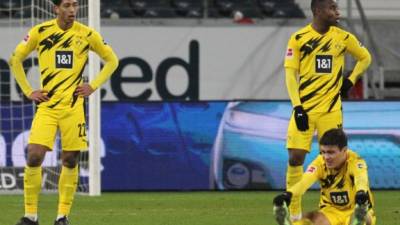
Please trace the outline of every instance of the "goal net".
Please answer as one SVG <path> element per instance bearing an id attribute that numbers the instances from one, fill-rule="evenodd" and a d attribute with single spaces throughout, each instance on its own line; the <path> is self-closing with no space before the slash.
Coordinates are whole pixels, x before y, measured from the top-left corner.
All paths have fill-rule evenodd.
<path id="1" fill-rule="evenodd" d="M 0 23 L 1 31 L 0 42 L 2 45 L 0 53 L 0 154 L 0 193 L 23 193 L 23 175 L 26 158 L 27 143 L 32 120 L 35 110 L 35 106 L 32 102 L 25 98 L 11 73 L 7 62 L 9 57 L 16 46 L 26 35 L 31 27 L 41 22 L 55 18 L 53 8 L 53 4 L 51 0 L 2 0 L 0 3 Z M 44 192 L 55 192 L 58 188 L 58 182 L 61 166 L 60 155 L 61 157 L 61 145 L 58 134 L 52 152 L 48 152 L 43 163 L 43 179 L 42 188 Z M 37 56 L 34 51 L 23 63 L 28 79 L 35 90 L 39 87 L 39 70 Z M 80 165 L 80 175 L 79 179 L 78 192 L 85 193 L 89 192 L 89 163 L 88 152 L 81 154 Z M 77 20 L 85 24 L 89 22 L 89 0 L 79 0 L 79 11 L 77 16 Z M 87 80 L 89 76 L 89 69 L 85 68 L 84 76 Z M 89 137 L 89 142 L 93 141 Z M 85 107 L 89 108 L 88 103 Z"/>

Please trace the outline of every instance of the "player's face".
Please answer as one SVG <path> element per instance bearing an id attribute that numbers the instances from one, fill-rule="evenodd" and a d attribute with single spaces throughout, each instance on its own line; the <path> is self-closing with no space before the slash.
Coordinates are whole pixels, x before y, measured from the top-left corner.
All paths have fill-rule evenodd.
<path id="1" fill-rule="evenodd" d="M 322 155 L 326 165 L 328 169 L 340 169 L 344 164 L 347 158 L 347 147 L 342 148 L 341 150 L 338 146 L 326 145 L 320 145 L 320 154 Z"/>
<path id="2" fill-rule="evenodd" d="M 321 6 L 318 10 L 319 14 L 318 13 L 318 18 L 328 25 L 331 26 L 337 25 L 339 23 L 340 15 L 338 8 L 337 2 L 334 0 L 326 0 Z"/>
<path id="3" fill-rule="evenodd" d="M 55 6 L 55 9 L 59 19 L 66 23 L 71 23 L 75 20 L 78 9 L 78 1 L 76 0 L 63 0 L 59 6 Z"/>

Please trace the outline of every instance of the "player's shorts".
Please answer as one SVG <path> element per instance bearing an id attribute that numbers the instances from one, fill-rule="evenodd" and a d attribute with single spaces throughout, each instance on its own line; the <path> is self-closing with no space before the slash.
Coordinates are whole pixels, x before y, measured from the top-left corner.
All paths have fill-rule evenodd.
<path id="1" fill-rule="evenodd" d="M 316 129 L 318 135 L 318 139 L 327 131 L 334 128 L 338 128 L 342 127 L 342 110 L 335 111 L 326 113 L 308 113 L 309 130 L 303 132 L 298 130 L 295 121 L 293 112 L 289 122 L 286 147 L 289 149 L 300 149 L 310 151 L 313 137 Z"/>
<path id="2" fill-rule="evenodd" d="M 325 215 L 325 217 L 329 220 L 330 224 L 331 225 L 349 225 L 351 221 L 351 218 L 354 212 L 354 210 L 339 210 L 333 207 L 327 206 L 318 211 Z M 376 223 L 376 218 L 373 209 L 369 209 L 367 215 L 370 219 L 371 223 L 371 225 L 375 225 Z"/>
<path id="3" fill-rule="evenodd" d="M 43 107 L 39 107 L 35 114 L 32 124 L 29 140 L 29 144 L 38 144 L 46 146 L 50 149 L 53 149 L 57 130 L 59 130 L 61 139 L 62 151 L 76 151 L 87 150 L 86 124 L 85 120 L 84 107 L 83 105 L 77 105 L 73 108 L 53 109 Z"/>

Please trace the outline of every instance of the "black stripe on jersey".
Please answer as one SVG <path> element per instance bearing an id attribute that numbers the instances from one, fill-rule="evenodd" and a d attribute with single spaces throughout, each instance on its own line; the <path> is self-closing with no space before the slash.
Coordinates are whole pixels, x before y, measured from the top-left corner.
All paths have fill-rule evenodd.
<path id="1" fill-rule="evenodd" d="M 86 36 L 89 37 L 92 35 L 92 31 L 90 31 L 90 33 Z"/>
<path id="2" fill-rule="evenodd" d="M 72 39 L 74 35 L 71 36 L 60 45 L 64 48 L 69 48 L 70 47 L 72 43 Z"/>
<path id="3" fill-rule="evenodd" d="M 323 38 L 324 38 L 323 36 L 319 38 L 312 38 L 306 42 L 303 46 L 301 46 L 300 50 L 303 54 L 300 60 L 300 62 L 306 57 L 312 53 L 321 43 L 320 43 Z"/>
<path id="4" fill-rule="evenodd" d="M 71 106 L 71 108 L 73 108 L 79 96 L 74 94 L 73 94 Z"/>
<path id="5" fill-rule="evenodd" d="M 324 83 L 318 87 L 316 88 L 315 89 L 315 90 L 304 96 L 300 99 L 302 103 L 303 103 L 309 100 L 313 97 L 314 97 L 317 92 L 323 87 L 326 85 L 327 85 L 328 82 L 326 82 Z"/>
<path id="6" fill-rule="evenodd" d="M 337 93 L 335 97 L 334 97 L 328 110 L 328 112 L 330 112 L 337 102 L 340 96 L 340 93 Z"/>
<path id="7" fill-rule="evenodd" d="M 43 75 L 48 69 L 49 68 L 45 68 L 45 69 L 41 71 L 41 75 Z"/>
<path id="8" fill-rule="evenodd" d="M 321 179 L 321 183 L 320 183 L 322 188 L 328 188 L 332 186 L 333 185 L 336 178 L 336 175 L 328 175 L 326 179 Z"/>
<path id="9" fill-rule="evenodd" d="M 306 112 L 309 112 L 310 111 L 318 105 L 319 105 L 321 101 L 319 102 L 314 105 L 310 107 L 305 109 Z"/>
<path id="10" fill-rule="evenodd" d="M 82 50 L 79 54 L 82 55 L 80 54 L 84 54 L 83 53 L 88 51 L 90 46 L 88 43 Z"/>
<path id="11" fill-rule="evenodd" d="M 71 84 L 64 89 L 64 92 L 66 90 L 76 83 L 78 83 L 82 80 L 82 76 L 77 76 Z"/>
<path id="12" fill-rule="evenodd" d="M 347 49 L 346 47 L 337 55 L 339 56 L 345 53 Z"/>
<path id="13" fill-rule="evenodd" d="M 304 35 L 310 32 L 311 31 L 306 31 L 308 32 L 301 33 L 296 35 L 295 38 L 297 40 L 301 39 L 303 36 Z"/>
<path id="14" fill-rule="evenodd" d="M 344 187 L 345 181 L 344 177 L 343 176 L 337 184 L 336 183 L 336 188 L 341 189 Z"/>
<path id="15" fill-rule="evenodd" d="M 87 64 L 88 59 L 87 61 L 86 59 L 86 63 L 85 61 L 84 65 L 79 73 L 77 77 L 72 83 L 69 87 L 73 85 L 74 83 L 78 83 L 79 84 L 82 79 L 82 75 Z M 72 99 L 71 108 L 74 107 L 75 104 L 77 100 L 78 96 L 73 94 Z"/>
<path id="16" fill-rule="evenodd" d="M 68 77 L 57 84 L 48 92 L 48 97 L 51 98 L 54 94 L 58 87 L 63 84 L 66 80 L 67 80 L 72 76 L 70 76 Z"/>
<path id="17" fill-rule="evenodd" d="M 342 67 L 340 68 L 335 80 L 332 84 L 326 91 L 325 93 L 328 93 L 333 87 L 337 86 L 339 81 L 342 77 L 342 71 L 343 73 L 342 68 Z"/>
<path id="18" fill-rule="evenodd" d="M 344 40 L 347 40 L 348 39 L 350 35 L 348 34 L 347 34 Z"/>
<path id="19" fill-rule="evenodd" d="M 42 82 L 42 87 L 45 87 L 48 83 L 49 82 L 58 74 L 62 71 L 57 71 L 57 72 L 53 74 L 54 73 L 51 73 L 44 78 Z"/>
<path id="20" fill-rule="evenodd" d="M 328 52 L 329 51 L 331 47 L 331 43 L 332 39 L 330 40 L 323 45 L 323 47 L 319 50 L 323 52 Z"/>
<path id="21" fill-rule="evenodd" d="M 354 187 L 355 184 L 354 177 L 353 175 L 350 175 L 351 186 Z"/>
<path id="22" fill-rule="evenodd" d="M 318 77 L 314 78 L 316 79 L 311 79 L 307 80 L 299 86 L 299 89 L 300 91 L 304 89 L 310 85 L 314 82 L 320 78 Z"/>
<path id="23" fill-rule="evenodd" d="M 55 103 L 55 104 L 48 106 L 48 108 L 53 108 L 59 104 L 62 100 L 61 98 L 60 100 Z"/>
<path id="24" fill-rule="evenodd" d="M 40 54 L 47 50 L 49 50 L 53 47 L 59 42 L 61 41 L 66 32 L 62 32 L 64 33 L 54 33 L 50 35 L 41 41 L 39 44 L 42 48 L 40 52 Z"/>
<path id="25" fill-rule="evenodd" d="M 44 32 L 47 28 L 51 27 L 55 24 L 49 24 L 51 25 L 46 25 L 39 27 L 39 28 L 38 32 L 40 33 Z"/>

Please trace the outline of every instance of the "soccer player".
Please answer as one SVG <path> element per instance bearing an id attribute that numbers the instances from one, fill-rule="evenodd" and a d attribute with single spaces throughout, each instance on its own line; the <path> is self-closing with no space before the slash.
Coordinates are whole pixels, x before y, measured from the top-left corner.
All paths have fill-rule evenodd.
<path id="1" fill-rule="evenodd" d="M 101 86 L 112 74 L 118 65 L 118 59 L 110 46 L 105 43 L 99 33 L 75 20 L 78 9 L 78 0 L 53 0 L 56 18 L 33 27 L 23 41 L 17 46 L 10 59 L 9 63 L 16 80 L 25 95 L 38 105 L 32 124 L 29 140 L 27 162 L 24 173 L 24 188 L 25 214 L 16 225 L 38 225 L 38 201 L 42 180 L 42 170 L 41 166 L 47 151 L 51 151 L 53 147 L 57 129 L 60 131 L 62 146 L 61 160 L 62 166 L 59 182 L 59 195 L 58 214 L 54 225 L 65 225 L 69 224 L 68 218 L 78 182 L 78 168 L 77 163 L 81 150 L 87 150 L 86 126 L 84 112 L 84 97 L 88 96 Z M 22 62 L 35 49 L 38 54 L 41 86 L 40 90 L 33 90 L 26 77 Z M 101 71 L 90 84 L 83 83 L 82 73 L 87 62 L 89 49 L 95 52 L 106 62 Z"/>
<path id="2" fill-rule="evenodd" d="M 320 210 L 306 213 L 302 219 L 295 222 L 293 224 L 303 225 L 307 224 L 326 225 L 374 225 L 376 221 L 373 209 L 374 202 L 369 186 L 367 167 L 366 162 L 354 152 L 347 148 L 347 138 L 342 129 L 331 129 L 325 133 L 319 141 L 320 147 L 320 154 L 309 166 L 299 182 L 290 188 L 286 192 L 275 197 L 274 202 L 274 215 L 279 225 L 287 225 L 291 224 L 287 207 L 294 197 L 302 196 L 311 185 L 318 180 L 321 187 L 319 209 Z"/>
<path id="3" fill-rule="evenodd" d="M 302 28 L 291 36 L 288 45 L 285 60 L 286 85 L 293 108 L 293 114 L 289 122 L 286 147 L 289 153 L 289 159 L 286 178 L 286 183 L 288 190 L 301 179 L 303 172 L 303 165 L 306 154 L 310 151 L 312 139 L 316 129 L 319 137 L 327 130 L 334 128 L 342 127 L 341 95 L 345 95 L 355 83 L 359 77 L 368 67 L 371 61 L 371 57 L 368 51 L 357 39 L 354 35 L 337 27 L 339 16 L 338 7 L 335 0 L 311 0 L 311 7 L 313 14 L 313 19 L 312 23 Z M 343 77 L 345 58 L 345 53 L 349 53 L 358 61 L 349 77 Z M 301 200 L 294 197 L 290 209 L 293 222 L 301 218 Z"/>

